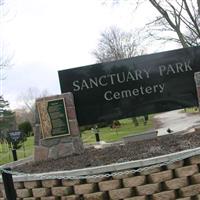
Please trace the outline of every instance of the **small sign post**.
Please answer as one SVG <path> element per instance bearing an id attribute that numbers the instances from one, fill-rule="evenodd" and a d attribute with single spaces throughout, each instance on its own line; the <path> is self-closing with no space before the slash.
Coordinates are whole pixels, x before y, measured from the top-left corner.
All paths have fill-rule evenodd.
<path id="1" fill-rule="evenodd" d="M 99 131 L 97 126 L 96 126 L 90 130 L 92 130 L 92 131 L 95 135 L 96 142 L 100 142 Z"/>
<path id="2" fill-rule="evenodd" d="M 10 137 L 11 141 L 13 144 L 17 142 L 19 139 L 20 141 L 21 135 L 22 137 L 22 133 L 19 131 L 13 131 L 8 133 Z"/>
<path id="3" fill-rule="evenodd" d="M 18 160 L 17 153 L 16 149 L 12 149 L 13 161 L 17 161 Z"/>
<path id="4" fill-rule="evenodd" d="M 13 160 L 16 161 L 18 160 L 17 155 L 17 150 L 16 152 L 17 145 L 22 139 L 23 135 L 21 131 L 15 130 L 13 131 L 8 133 L 8 138 L 7 138 L 10 143 L 12 143 L 12 150 Z"/>

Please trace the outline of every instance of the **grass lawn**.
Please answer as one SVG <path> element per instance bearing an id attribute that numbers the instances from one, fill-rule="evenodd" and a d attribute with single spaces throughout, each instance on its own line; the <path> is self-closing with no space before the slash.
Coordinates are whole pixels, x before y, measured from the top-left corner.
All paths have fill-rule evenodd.
<path id="1" fill-rule="evenodd" d="M 125 136 L 133 134 L 137 134 L 152 129 L 153 125 L 152 124 L 152 117 L 153 116 L 149 115 L 149 119 L 146 125 L 144 125 L 144 122 L 143 117 L 138 117 L 139 126 L 134 126 L 134 124 L 131 118 L 120 120 L 121 126 L 120 128 L 114 129 L 113 129 L 109 127 L 99 128 L 99 132 L 100 138 L 101 141 L 110 142 L 117 141 L 121 139 Z M 82 138 L 84 143 L 95 143 L 95 136 L 90 129 L 82 132 Z"/>
<path id="2" fill-rule="evenodd" d="M 189 108 L 185 108 L 183 111 L 183 112 L 190 113 L 199 113 L 199 108 L 197 107 L 193 107 Z"/>
<path id="3" fill-rule="evenodd" d="M 109 127 L 99 128 L 100 136 L 101 141 L 109 142 L 113 141 L 117 141 L 124 137 L 125 136 L 133 134 L 137 134 L 152 129 L 153 125 L 152 124 L 152 117 L 153 116 L 149 115 L 149 120 L 148 120 L 146 125 L 144 125 L 144 121 L 143 117 L 137 117 L 139 124 L 140 125 L 136 126 L 135 126 L 131 118 L 120 120 L 121 125 L 122 126 L 116 129 L 113 129 Z M 24 146 L 17 150 L 17 153 L 18 159 L 24 158 L 29 156 L 33 154 L 34 145 L 33 147 L 34 140 L 34 136 L 27 138 L 27 141 L 25 141 Z M 9 149 L 7 144 L 0 144 L 0 165 L 13 161 L 13 157 L 12 154 L 11 149 Z M 95 143 L 95 135 L 90 131 L 92 130 L 82 131 L 82 138 L 84 143 Z"/>
<path id="4" fill-rule="evenodd" d="M 18 148 L 17 153 L 18 159 L 20 159 L 26 157 L 27 157 L 33 154 L 33 148 L 34 148 L 33 144 L 34 140 L 33 139 L 34 137 L 32 136 L 26 139 L 28 140 L 24 142 L 24 149 L 23 146 L 19 149 Z M 10 162 L 14 161 L 13 160 L 13 158 L 12 153 L 7 144 L 0 144 L 0 165 Z"/>

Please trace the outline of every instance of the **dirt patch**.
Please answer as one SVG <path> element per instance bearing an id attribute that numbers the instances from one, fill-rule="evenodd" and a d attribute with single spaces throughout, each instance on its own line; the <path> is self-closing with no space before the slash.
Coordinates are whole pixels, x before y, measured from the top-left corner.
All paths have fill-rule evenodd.
<path id="1" fill-rule="evenodd" d="M 101 149 L 90 148 L 85 150 L 81 155 L 74 155 L 58 159 L 39 162 L 31 162 L 14 168 L 15 171 L 30 173 L 39 173 L 43 172 L 56 171 L 77 169 L 90 167 L 95 166 L 107 165 L 108 164 L 147 158 L 163 155 L 183 150 L 195 148 L 200 146 L 200 132 L 195 132 L 182 135 L 170 135 L 162 136 L 146 141 L 131 142 L 124 145 L 116 145 L 108 147 Z"/>

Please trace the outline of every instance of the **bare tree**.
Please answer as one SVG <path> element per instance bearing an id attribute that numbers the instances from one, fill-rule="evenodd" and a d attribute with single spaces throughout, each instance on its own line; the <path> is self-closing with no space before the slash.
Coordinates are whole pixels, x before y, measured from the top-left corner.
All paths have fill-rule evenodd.
<path id="1" fill-rule="evenodd" d="M 200 0 L 197 0 L 198 9 L 198 13 L 200 16 Z"/>
<path id="2" fill-rule="evenodd" d="M 160 17 L 159 17 L 151 23 L 149 24 L 154 26 L 154 28 L 158 27 L 159 32 L 161 31 L 165 31 L 169 33 L 173 33 L 168 36 L 160 37 L 158 35 L 154 34 L 157 38 L 158 39 L 169 41 L 174 41 L 181 44 L 183 48 L 184 47 L 195 46 L 200 44 L 200 27 L 199 29 L 200 21 L 200 17 L 198 8 L 199 0 L 197 1 L 192 0 L 188 1 L 184 0 L 179 0 L 171 1 L 167 0 L 161 1 L 153 0 L 149 0 L 149 1 L 157 10 L 160 14 Z M 150 29 L 148 30 L 152 30 L 154 29 Z M 171 35 L 174 34 L 173 36 Z"/>
<path id="3" fill-rule="evenodd" d="M 12 62 L 14 55 L 14 53 L 10 53 L 8 50 L 8 45 L 5 44 L 5 42 L 0 42 L 0 75 L 1 87 L 1 91 L 2 89 L 2 81 L 6 79 L 6 73 L 5 71 L 11 67 L 13 65 Z M 1 92 L 2 95 L 2 91 Z"/>
<path id="4" fill-rule="evenodd" d="M 9 0 L 0 0 L 0 23 L 8 22 L 13 20 L 17 14 L 17 1 Z"/>
<path id="5" fill-rule="evenodd" d="M 15 54 L 8 51 L 9 47 L 9 45 L 2 39 L 1 32 L 0 33 L 0 95 L 3 95 L 3 80 L 5 80 L 6 76 L 6 72 L 5 72 L 8 68 L 12 66 L 11 60 L 12 62 L 14 55 Z M 11 7 L 12 2 L 8 0 L 0 0 L 0 29 L 3 30 L 4 30 L 4 26 L 3 28 L 4 23 L 6 23 L 10 20 L 12 19 L 10 14 L 13 13 L 15 13 Z M 13 14 L 12 18 L 14 16 Z"/>
<path id="6" fill-rule="evenodd" d="M 168 0 L 138 0 L 134 2 L 136 3 L 136 8 L 144 2 L 149 3 L 158 11 L 159 16 L 146 25 L 145 31 L 147 34 L 146 38 L 153 38 L 157 40 L 170 42 L 174 42 L 178 43 L 183 47 L 195 46 L 200 44 L 200 0 L 172 0 L 174 1 Z M 112 2 L 118 3 L 122 3 L 124 1 L 118 0 Z"/>
<path id="7" fill-rule="evenodd" d="M 33 87 L 29 87 L 31 88 L 28 88 L 25 92 L 20 94 L 19 99 L 23 105 L 23 109 L 21 110 L 25 110 L 22 112 L 26 113 L 26 116 L 28 116 L 28 120 L 33 124 L 34 123 L 35 109 L 35 102 L 37 98 L 39 98 L 44 97 L 49 95 L 49 92 L 47 90 L 43 90 L 41 91 L 37 88 Z"/>
<path id="8" fill-rule="evenodd" d="M 10 110 L 8 101 L 5 100 L 3 96 L 3 80 L 5 80 L 6 76 L 5 70 L 9 68 L 12 65 L 11 62 L 13 58 L 13 54 L 9 54 L 7 46 L 8 47 L 4 41 L 1 39 L 3 38 L 0 31 L 0 140 L 2 143 L 2 139 L 5 139 L 6 133 L 7 131 L 12 129 L 16 129 L 16 122 L 15 113 Z M 9 10 L 8 1 L 9 0 L 0 0 L 0 29 L 2 32 L 3 28 L 3 23 L 8 21 Z"/>
<path id="9" fill-rule="evenodd" d="M 110 28 L 101 33 L 99 42 L 98 43 L 97 48 L 92 52 L 98 62 L 104 62 L 116 60 L 125 58 L 129 58 L 137 55 L 141 55 L 143 53 L 143 49 L 139 48 L 139 39 L 138 35 L 128 32 L 123 31 L 116 27 L 110 27 Z"/>
<path id="10" fill-rule="evenodd" d="M 128 32 L 123 31 L 116 27 L 110 27 L 109 29 L 102 33 L 96 49 L 93 51 L 93 55 L 94 55 L 98 62 L 104 62 L 117 60 L 127 58 L 134 57 L 134 56 L 143 54 L 144 50 L 139 46 L 140 40 L 138 32 L 135 32 L 135 34 Z M 139 125 L 138 121 L 136 117 L 133 117 L 132 119 L 135 126 Z"/>

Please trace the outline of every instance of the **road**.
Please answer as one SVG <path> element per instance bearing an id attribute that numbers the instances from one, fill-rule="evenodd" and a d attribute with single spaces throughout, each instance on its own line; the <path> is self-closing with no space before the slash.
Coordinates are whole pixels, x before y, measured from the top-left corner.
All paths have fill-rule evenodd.
<path id="1" fill-rule="evenodd" d="M 158 135 L 163 135 L 168 134 L 167 129 L 170 128 L 173 132 L 177 132 L 187 130 L 195 126 L 200 126 L 200 114 L 188 114 L 183 111 L 185 110 L 176 110 L 172 111 L 158 114 L 157 113 L 154 117 L 154 119 L 158 120 L 161 124 L 160 128 L 157 129 L 158 133 Z"/>

